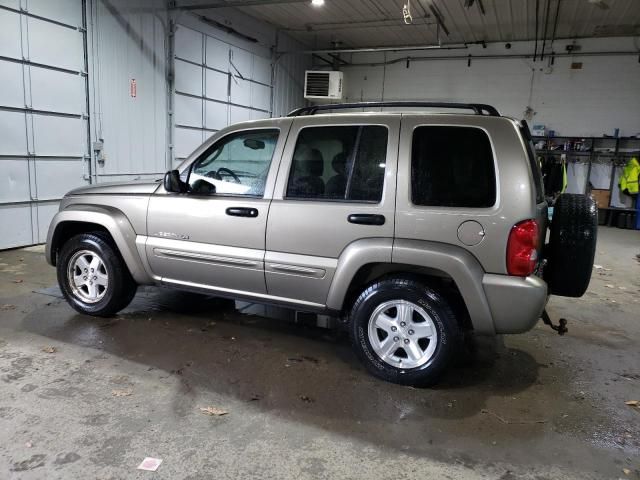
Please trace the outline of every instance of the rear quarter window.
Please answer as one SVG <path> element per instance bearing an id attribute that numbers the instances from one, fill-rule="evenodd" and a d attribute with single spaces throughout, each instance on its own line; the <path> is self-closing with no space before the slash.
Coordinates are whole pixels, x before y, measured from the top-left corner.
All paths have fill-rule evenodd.
<path id="1" fill-rule="evenodd" d="M 494 206 L 496 199 L 496 185 L 494 159 L 489 137 L 483 130 L 473 127 L 447 126 L 420 126 L 414 130 L 412 142 L 411 173 L 411 200 L 413 204 L 423 206 L 465 207 L 470 208 L 484 208 Z"/>

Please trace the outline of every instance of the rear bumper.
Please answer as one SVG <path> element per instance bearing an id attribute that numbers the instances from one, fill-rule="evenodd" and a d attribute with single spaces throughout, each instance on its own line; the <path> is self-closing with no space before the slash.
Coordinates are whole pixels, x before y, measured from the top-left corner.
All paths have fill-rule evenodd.
<path id="1" fill-rule="evenodd" d="M 482 283 L 492 316 L 495 330 L 499 334 L 522 333 L 531 329 L 540 318 L 548 299 L 546 283 L 540 278 L 536 276 L 530 276 L 526 278 L 491 274 L 484 274 Z"/>

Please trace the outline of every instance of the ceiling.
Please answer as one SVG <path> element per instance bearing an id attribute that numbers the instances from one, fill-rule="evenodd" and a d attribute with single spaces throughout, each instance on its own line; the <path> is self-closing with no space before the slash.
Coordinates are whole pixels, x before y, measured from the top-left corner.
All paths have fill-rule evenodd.
<path id="1" fill-rule="evenodd" d="M 542 38 L 546 28 L 547 38 L 552 38 L 557 16 L 556 38 L 573 38 L 640 35 L 640 0 L 326 0 L 323 6 L 314 8 L 309 0 L 182 0 L 178 2 L 179 9 L 184 6 L 198 14 L 214 18 L 217 8 L 231 6 L 247 14 L 275 25 L 311 48 L 345 48 L 432 45 L 438 43 L 438 35 L 442 43 L 503 42 L 536 39 L 536 5 L 538 5 L 538 39 Z M 413 24 L 405 26 L 402 14 L 403 5 L 410 1 Z M 438 25 L 439 16 L 444 27 Z"/>

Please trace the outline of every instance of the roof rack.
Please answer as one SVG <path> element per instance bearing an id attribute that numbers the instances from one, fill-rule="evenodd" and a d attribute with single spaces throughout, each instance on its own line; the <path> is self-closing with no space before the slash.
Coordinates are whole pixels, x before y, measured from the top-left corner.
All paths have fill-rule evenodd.
<path id="1" fill-rule="evenodd" d="M 388 102 L 370 102 L 348 103 L 324 104 L 305 107 L 294 110 L 287 115 L 293 117 L 307 115 L 313 115 L 319 111 L 348 109 L 357 108 L 397 107 L 416 107 L 439 108 L 445 108 L 471 110 L 477 115 L 500 116 L 496 108 L 490 105 L 485 104 L 467 103 L 431 102 L 403 101 L 392 101 Z"/>

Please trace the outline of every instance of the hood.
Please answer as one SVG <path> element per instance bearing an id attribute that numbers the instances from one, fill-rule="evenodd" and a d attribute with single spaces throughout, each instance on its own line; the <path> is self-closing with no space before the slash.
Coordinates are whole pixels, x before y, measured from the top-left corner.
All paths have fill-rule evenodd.
<path id="1" fill-rule="evenodd" d="M 74 189 L 67 193 L 66 196 L 85 195 L 99 195 L 103 194 L 124 195 L 132 195 L 151 194 L 157 189 L 160 184 L 158 181 L 131 181 L 129 182 L 115 182 L 94 184 Z"/>

